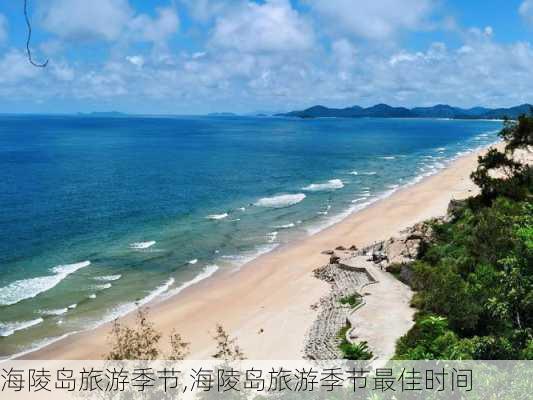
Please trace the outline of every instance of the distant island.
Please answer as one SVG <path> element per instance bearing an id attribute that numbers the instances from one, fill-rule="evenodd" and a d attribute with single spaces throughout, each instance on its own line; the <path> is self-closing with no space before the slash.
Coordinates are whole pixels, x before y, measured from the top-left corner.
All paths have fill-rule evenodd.
<path id="1" fill-rule="evenodd" d="M 129 115 L 128 114 L 116 111 L 108 111 L 104 112 L 93 112 L 87 113 L 79 112 L 76 114 L 77 116 L 88 117 L 109 117 L 113 118 L 118 117 L 126 117 Z"/>
<path id="2" fill-rule="evenodd" d="M 506 118 L 515 119 L 524 114 L 529 114 L 533 108 L 532 104 L 525 104 L 509 108 L 500 108 L 494 109 L 482 107 L 476 107 L 465 109 L 441 104 L 430 107 L 416 107 L 411 109 L 403 107 L 393 107 L 386 104 L 379 104 L 371 107 L 365 108 L 356 105 L 351 107 L 343 108 L 331 108 L 320 105 L 317 105 L 303 110 L 277 114 L 276 116 L 307 118 L 336 117 L 345 118 L 379 117 L 380 118 L 438 118 L 461 119 L 502 119 Z"/>
<path id="3" fill-rule="evenodd" d="M 237 116 L 237 114 L 230 112 L 216 112 L 212 113 L 208 113 L 207 116 L 212 117 L 233 117 Z"/>

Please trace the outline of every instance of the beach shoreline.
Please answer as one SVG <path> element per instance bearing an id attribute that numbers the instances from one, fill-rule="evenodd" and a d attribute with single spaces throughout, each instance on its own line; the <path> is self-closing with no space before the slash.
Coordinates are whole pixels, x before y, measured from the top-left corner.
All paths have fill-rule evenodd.
<path id="1" fill-rule="evenodd" d="M 295 240 L 251 261 L 237 271 L 221 271 L 169 298 L 150 304 L 150 317 L 164 336 L 162 342 L 166 346 L 166 337 L 174 330 L 182 335 L 186 341 L 191 343 L 191 359 L 208 359 L 214 348 L 213 334 L 217 323 L 222 324 L 232 336 L 236 337 L 247 358 L 260 359 L 301 359 L 306 333 L 318 314 L 311 306 L 330 290 L 326 283 L 313 277 L 312 271 L 327 262 L 328 257 L 320 252 L 342 245 L 347 247 L 354 245 L 361 247 L 397 234 L 401 230 L 417 222 L 444 214 L 450 200 L 464 198 L 474 194 L 476 189 L 468 177 L 476 165 L 478 155 L 487 149 L 483 149 L 459 157 L 437 173 L 424 178 L 417 183 L 406 185 L 390 195 L 348 215 L 343 219 L 313 235 Z M 51 343 L 38 350 L 25 353 L 20 358 L 27 359 L 98 359 L 104 357 L 110 346 L 107 339 L 111 323 L 105 323 L 97 328 L 79 333 L 75 333 Z M 122 319 L 129 322 L 134 316 L 130 313 Z"/>

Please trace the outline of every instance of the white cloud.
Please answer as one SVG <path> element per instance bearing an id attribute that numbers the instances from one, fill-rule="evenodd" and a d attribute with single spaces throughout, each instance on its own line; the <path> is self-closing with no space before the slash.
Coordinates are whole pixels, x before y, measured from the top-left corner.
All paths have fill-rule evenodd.
<path id="1" fill-rule="evenodd" d="M 533 0 L 525 0 L 520 6 L 519 8 L 519 12 L 522 17 L 529 23 L 533 25 Z"/>
<path id="2" fill-rule="evenodd" d="M 219 15 L 227 13 L 231 9 L 241 7 L 245 4 L 246 0 L 179 0 L 187 9 L 190 16 L 195 20 L 204 23 Z"/>
<path id="3" fill-rule="evenodd" d="M 126 59 L 132 64 L 138 67 L 142 67 L 144 65 L 145 61 L 143 57 L 139 55 L 136 55 L 132 56 L 127 56 Z"/>
<path id="4" fill-rule="evenodd" d="M 111 41 L 118 39 L 123 32 L 126 25 L 132 16 L 133 12 L 127 0 L 51 0 L 47 4 L 43 12 L 42 21 L 43 25 L 46 29 L 62 38 L 69 40 L 90 40 L 97 39 Z"/>
<path id="5" fill-rule="evenodd" d="M 38 75 L 37 69 L 29 64 L 26 55 L 20 51 L 10 50 L 0 59 L 0 71 L 3 71 L 0 75 L 0 83 L 5 84 L 16 84 L 23 80 L 30 79 Z"/>
<path id="6" fill-rule="evenodd" d="M 7 26 L 8 24 L 7 19 L 4 15 L 0 13 L 0 45 L 6 41 L 8 36 L 7 30 Z"/>
<path id="7" fill-rule="evenodd" d="M 307 50 L 313 46 L 314 38 L 312 28 L 297 11 L 292 8 L 289 0 L 268 0 L 263 4 L 250 2 L 238 9 L 217 18 L 210 43 L 215 47 L 240 50 L 245 52 L 278 51 L 288 51 Z"/>
<path id="8" fill-rule="evenodd" d="M 162 44 L 171 36 L 177 32 L 180 22 L 176 10 L 172 7 L 165 8 L 157 8 L 157 18 L 152 18 L 144 14 L 136 16 L 129 24 L 129 29 L 135 34 L 140 34 L 141 38 L 146 41 L 158 44 Z"/>
<path id="9" fill-rule="evenodd" d="M 435 0 L 404 0 L 400 1 L 394 0 L 308 0 L 308 2 L 315 11 L 327 20 L 332 29 L 370 39 L 385 39 L 402 30 L 415 30 L 423 27 L 426 17 L 431 13 L 435 4 Z"/>
<path id="10" fill-rule="evenodd" d="M 179 29 L 179 17 L 174 7 L 156 8 L 156 18 L 145 14 L 137 14 L 127 0 L 52 0 L 41 11 L 42 15 L 41 20 L 45 29 L 62 39 L 71 41 L 98 40 L 113 42 L 126 40 L 151 42 L 162 45 L 173 34 Z"/>

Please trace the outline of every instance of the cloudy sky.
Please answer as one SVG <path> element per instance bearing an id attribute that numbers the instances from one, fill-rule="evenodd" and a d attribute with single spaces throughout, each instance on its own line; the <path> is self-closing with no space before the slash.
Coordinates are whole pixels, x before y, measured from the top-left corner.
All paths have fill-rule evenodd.
<path id="1" fill-rule="evenodd" d="M 321 104 L 333 106 L 368 105 L 384 102 L 394 105 L 414 106 L 447 103 L 460 106 L 509 106 L 533 101 L 533 0 L 174 0 L 29 0 L 33 29 L 32 48 L 35 61 L 50 60 L 47 68 L 35 68 L 28 63 L 25 52 L 26 30 L 23 14 L 23 0 L 1 0 L 0 5 L 0 113 L 25 112 L 62 113 L 66 112 L 115 110 L 138 113 L 192 114 L 219 111 L 247 112 L 288 110 Z"/>

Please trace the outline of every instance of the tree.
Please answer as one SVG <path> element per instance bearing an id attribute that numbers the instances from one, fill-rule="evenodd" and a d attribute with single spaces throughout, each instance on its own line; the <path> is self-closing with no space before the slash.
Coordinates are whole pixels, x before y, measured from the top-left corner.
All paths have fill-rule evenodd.
<path id="1" fill-rule="evenodd" d="M 506 142 L 505 152 L 501 152 L 494 148 L 490 149 L 484 156 L 480 156 L 478 160 L 478 166 L 471 176 L 472 180 L 480 187 L 482 200 L 485 204 L 489 204 L 497 197 L 501 195 L 516 200 L 522 200 L 531 197 L 530 189 L 533 182 L 533 168 L 529 165 L 523 164 L 512 157 L 517 149 L 524 149 L 530 152 L 530 146 L 533 146 L 533 116 L 521 115 L 517 121 L 505 120 L 504 127 L 499 134 Z"/>
<path id="2" fill-rule="evenodd" d="M 163 354 L 159 348 L 159 344 L 162 334 L 156 330 L 153 323 L 147 318 L 147 309 L 139 308 L 137 312 L 134 326 L 130 327 L 123 325 L 117 318 L 114 322 L 110 335 L 110 340 L 112 344 L 112 349 L 106 357 L 109 360 L 158 360 Z M 170 353 L 165 357 L 170 360 L 183 360 L 188 354 L 188 345 L 178 333 L 173 332 L 170 337 Z"/>
<path id="3" fill-rule="evenodd" d="M 227 362 L 231 361 L 244 360 L 245 358 L 244 354 L 239 346 L 236 342 L 236 338 L 230 338 L 229 335 L 219 323 L 216 327 L 216 332 L 213 338 L 214 338 L 217 343 L 217 352 L 212 356 L 217 359 L 221 359 Z"/>

